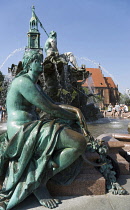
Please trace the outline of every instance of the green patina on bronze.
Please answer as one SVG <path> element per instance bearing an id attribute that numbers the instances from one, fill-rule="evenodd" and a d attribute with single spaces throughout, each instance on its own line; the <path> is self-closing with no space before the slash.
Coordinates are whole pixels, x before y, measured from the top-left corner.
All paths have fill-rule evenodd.
<path id="1" fill-rule="evenodd" d="M 43 71 L 43 55 L 41 49 L 39 49 L 39 42 L 36 37 L 35 42 L 31 41 L 31 37 L 29 43 L 22 60 L 22 67 L 10 86 L 7 96 L 7 112 L 8 116 L 7 125 L 7 132 L 0 136 L 0 176 L 4 177 L 3 185 L 0 194 L 0 209 L 3 210 L 12 208 L 23 200 L 32 193 L 36 196 L 41 205 L 50 208 L 54 208 L 58 205 L 59 201 L 51 197 L 46 187 L 46 183 L 51 179 L 57 183 L 66 185 L 71 183 L 80 171 L 82 160 L 88 161 L 84 156 L 85 148 L 98 152 L 100 155 L 100 162 L 94 165 L 97 166 L 101 166 L 99 171 L 104 175 L 108 182 L 109 188 L 113 188 L 115 193 L 118 189 L 122 192 L 117 194 L 123 194 L 124 192 L 121 187 L 117 183 L 113 172 L 111 169 L 111 163 L 107 157 L 107 149 L 102 143 L 95 140 L 88 131 L 85 118 L 80 109 L 72 106 L 63 104 L 57 105 L 43 90 L 37 83 L 40 75 Z M 56 64 L 58 68 L 67 64 L 56 54 L 54 57 L 51 53 L 44 62 L 45 71 L 49 71 L 51 75 Z M 30 25 L 31 29 L 29 33 L 30 37 L 34 32 L 38 33 L 37 24 L 37 18 L 33 8 L 31 21 Z M 40 117 L 36 110 L 37 108 L 50 117 Z M 68 91 L 63 89 L 63 96 L 68 95 Z M 72 96 L 75 98 L 75 91 Z M 74 127 L 75 124 L 78 127 Z"/>
<path id="2" fill-rule="evenodd" d="M 52 200 L 54 204 L 52 206 L 53 208 L 57 206 L 57 201 L 56 201 L 47 195 L 46 184 L 48 180 L 58 173 L 64 170 L 79 158 L 85 150 L 87 142 L 83 135 L 71 129 L 71 121 L 77 121 L 81 115 L 81 112 L 78 117 L 79 110 L 73 111 L 64 105 L 64 107 L 56 105 L 43 91 L 37 84 L 38 77 L 43 72 L 43 65 L 42 67 L 43 57 L 37 50 L 32 50 L 25 53 L 23 60 L 23 70 L 16 76 L 11 85 L 7 95 L 7 111 L 8 115 L 7 126 L 7 135 L 1 137 L 1 145 L 3 145 L 1 152 L 0 172 L 2 176 L 3 170 L 6 163 L 8 169 L 1 193 L 0 194 L 1 201 L 3 200 L 6 209 L 10 209 L 26 198 L 29 194 L 34 193 L 41 204 L 50 207 L 50 200 Z M 40 119 L 36 111 L 35 107 L 37 107 L 51 116 L 51 120 Z M 75 173 L 67 178 L 68 182 L 72 181 L 79 171 L 79 164 L 74 164 L 72 168 Z M 60 182 L 59 178 L 57 182 Z M 43 183 L 41 187 L 41 182 Z"/>

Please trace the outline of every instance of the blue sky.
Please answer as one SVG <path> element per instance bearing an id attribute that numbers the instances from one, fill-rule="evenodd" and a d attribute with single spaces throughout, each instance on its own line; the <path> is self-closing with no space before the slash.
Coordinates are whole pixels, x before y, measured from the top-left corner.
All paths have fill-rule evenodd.
<path id="1" fill-rule="evenodd" d="M 0 54 L 0 70 L 5 74 L 7 74 L 8 67 L 10 67 L 12 63 L 17 64 L 22 58 L 24 50 L 19 51 L 20 48 L 24 49 L 27 44 L 27 33 L 29 29 L 29 21 L 31 17 L 31 8 L 33 4 L 35 7 L 35 11 L 40 20 L 48 33 L 52 30 L 56 31 L 58 35 L 58 48 L 60 53 L 69 52 L 73 52 L 77 59 L 79 65 L 86 64 L 86 67 L 98 67 L 99 62 L 102 68 L 104 76 L 112 76 L 115 83 L 118 84 L 119 89 L 123 94 L 126 88 L 130 88 L 130 30 L 130 0 L 64 0 L 25 0 L 1 0 L 0 25 L 1 29 L 0 40 L 1 53 Z M 41 47 L 43 47 L 47 37 L 43 30 L 39 26 L 39 30 L 41 34 Z M 2 63 L 8 58 L 4 65 Z"/>

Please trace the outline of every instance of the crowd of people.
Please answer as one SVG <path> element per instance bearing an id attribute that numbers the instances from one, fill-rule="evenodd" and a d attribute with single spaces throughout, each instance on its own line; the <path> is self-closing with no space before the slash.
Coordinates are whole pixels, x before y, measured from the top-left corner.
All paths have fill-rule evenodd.
<path id="1" fill-rule="evenodd" d="M 116 103 L 114 106 L 110 103 L 108 106 L 107 112 L 111 112 L 111 116 L 116 117 L 114 116 L 118 116 L 122 117 L 123 112 L 124 113 L 128 113 L 129 112 L 128 107 L 126 104 L 122 104 Z"/>
<path id="2" fill-rule="evenodd" d="M 1 121 L 6 119 L 6 107 L 2 105 L 0 105 L 0 123 Z"/>

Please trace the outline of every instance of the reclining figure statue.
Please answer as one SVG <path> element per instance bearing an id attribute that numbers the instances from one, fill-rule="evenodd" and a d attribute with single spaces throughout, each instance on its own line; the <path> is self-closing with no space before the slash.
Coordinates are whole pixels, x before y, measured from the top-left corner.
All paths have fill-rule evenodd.
<path id="1" fill-rule="evenodd" d="M 25 52 L 22 63 L 23 65 L 23 70 L 16 76 L 11 85 L 7 95 L 7 112 L 8 116 L 7 125 L 7 132 L 0 136 L 0 176 L 5 176 L 3 183 L 2 189 L 0 192 L 0 210 L 11 209 L 32 193 L 36 196 L 41 205 L 50 208 L 54 208 L 58 205 L 59 201 L 51 197 L 46 187 L 47 180 L 55 178 L 58 182 L 60 182 L 59 175 L 57 179 L 56 179 L 56 175 L 64 172 L 67 167 L 75 167 L 73 176 L 69 177 L 69 182 L 73 180 L 80 170 L 80 166 L 81 156 L 85 151 L 87 144 L 87 136 L 85 137 L 80 133 L 73 130 L 71 126 L 71 121 L 78 121 L 82 122 L 83 117 L 81 111 L 77 108 L 66 105 L 56 105 L 54 101 L 46 95 L 42 89 L 37 84 L 38 77 L 43 72 L 43 55 L 39 52 L 35 50 L 28 51 L 30 52 Z M 36 111 L 36 107 L 51 115 L 51 119 L 40 119 Z M 67 181 L 62 178 L 61 182 L 68 182 Z M 74 164 L 76 160 L 78 163 Z"/>

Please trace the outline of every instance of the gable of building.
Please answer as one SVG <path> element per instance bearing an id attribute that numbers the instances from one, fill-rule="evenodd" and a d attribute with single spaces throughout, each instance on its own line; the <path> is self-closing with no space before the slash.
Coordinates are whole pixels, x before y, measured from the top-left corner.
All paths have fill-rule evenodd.
<path id="1" fill-rule="evenodd" d="M 107 88 L 107 85 L 105 81 L 104 76 L 102 73 L 101 69 L 99 68 L 86 68 L 86 71 L 88 71 L 92 74 L 91 75 L 93 83 L 93 86 L 99 88 Z M 87 86 L 86 87 L 88 86 L 86 81 L 83 86 Z"/>
<path id="2" fill-rule="evenodd" d="M 104 77 L 103 73 L 102 75 L 102 70 L 99 68 L 86 68 L 86 71 L 89 71 L 91 75 L 93 83 L 93 86 L 96 88 L 106 88 L 110 89 L 108 88 L 118 89 L 118 88 L 117 84 L 116 86 L 112 78 L 110 77 Z M 83 85 L 84 87 L 88 87 L 87 79 L 86 81 Z"/>
<path id="3" fill-rule="evenodd" d="M 112 78 L 110 77 L 104 77 L 104 79 L 108 87 L 109 88 L 113 88 L 114 89 L 118 88 L 115 84 Z"/>

